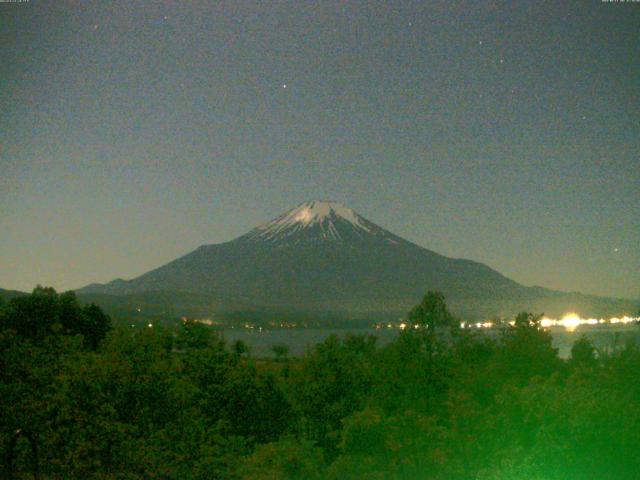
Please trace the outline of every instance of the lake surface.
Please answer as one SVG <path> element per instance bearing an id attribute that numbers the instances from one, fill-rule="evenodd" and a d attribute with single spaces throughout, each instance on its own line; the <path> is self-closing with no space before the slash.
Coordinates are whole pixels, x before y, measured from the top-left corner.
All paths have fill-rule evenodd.
<path id="1" fill-rule="evenodd" d="M 369 328 L 347 329 L 297 329 L 299 328 L 271 330 L 245 329 L 241 328 L 225 330 L 218 333 L 230 343 L 240 339 L 249 346 L 252 356 L 257 357 L 274 357 L 271 348 L 275 345 L 286 345 L 289 349 L 289 356 L 301 356 L 310 348 L 326 339 L 329 335 L 334 334 L 340 337 L 350 334 L 368 334 L 377 336 L 379 345 L 384 345 L 396 338 L 399 333 L 399 329 L 379 329 Z M 583 325 L 571 332 L 562 327 L 550 327 L 554 347 L 558 349 L 560 357 L 565 358 L 569 357 L 572 344 L 584 334 L 597 348 L 609 350 L 622 346 L 630 341 L 640 345 L 640 326 L 634 324 L 620 325 L 610 325 L 605 324 L 592 326 Z M 487 335 L 496 334 L 496 330 L 486 330 Z"/>

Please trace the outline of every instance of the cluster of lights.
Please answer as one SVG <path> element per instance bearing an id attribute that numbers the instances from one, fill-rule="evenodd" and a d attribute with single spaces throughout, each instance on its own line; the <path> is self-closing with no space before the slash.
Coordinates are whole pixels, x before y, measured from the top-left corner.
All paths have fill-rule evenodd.
<path id="1" fill-rule="evenodd" d="M 569 313 L 560 319 L 552 319 L 544 316 L 540 321 L 540 326 L 544 328 L 557 327 L 562 327 L 571 332 L 576 330 L 579 326 L 584 325 L 613 324 L 626 324 L 634 322 L 640 322 L 640 317 L 633 318 L 629 316 L 617 317 L 613 317 L 607 320 L 603 318 L 598 319 L 594 318 L 581 318 L 577 313 Z M 468 323 L 462 322 L 460 328 L 493 328 L 494 322 L 488 322 Z M 510 321 L 509 325 L 514 326 L 516 321 Z"/>
<path id="2" fill-rule="evenodd" d="M 461 322 L 460 326 L 462 329 L 469 328 L 475 328 L 479 329 L 486 328 L 491 328 L 495 325 L 494 324 L 493 322 L 487 322 L 479 322 L 473 323 Z M 510 325 L 514 325 L 516 323 L 512 321 L 513 322 L 509 322 Z"/>
<path id="3" fill-rule="evenodd" d="M 197 323 L 209 326 L 213 326 L 222 325 L 222 322 L 218 320 L 210 318 L 195 318 L 189 319 L 188 317 L 184 316 L 181 319 L 182 323 L 185 324 L 190 322 Z"/>
<path id="4" fill-rule="evenodd" d="M 640 318 L 633 318 L 628 316 L 618 317 L 613 317 L 607 320 L 602 318 L 598 319 L 594 318 L 587 318 L 585 319 L 574 313 L 571 313 L 564 316 L 562 319 L 558 320 L 552 319 L 545 317 L 541 319 L 540 324 L 543 328 L 547 328 L 555 326 L 560 326 L 569 331 L 573 331 L 578 327 L 582 325 L 615 324 L 626 324 L 640 321 Z"/>
<path id="5" fill-rule="evenodd" d="M 399 324 L 399 328 L 402 330 L 413 327 L 415 329 L 419 329 L 421 325 L 417 324 L 413 324 L 411 327 L 411 325 L 404 322 L 403 322 Z M 392 324 L 388 324 L 388 328 L 392 328 Z"/>
<path id="6" fill-rule="evenodd" d="M 584 325 L 592 326 L 602 324 L 619 324 L 640 323 L 640 317 L 632 317 L 628 316 L 614 317 L 608 319 L 600 318 L 581 318 L 577 313 L 568 313 L 560 319 L 552 319 L 544 316 L 540 321 L 540 326 L 544 328 L 558 327 L 562 327 L 571 332 L 575 331 L 579 326 Z M 422 326 L 403 321 L 399 323 L 390 322 L 385 324 L 376 324 L 375 329 L 387 328 L 389 329 L 398 328 L 401 330 L 412 329 L 418 329 Z M 475 329 L 488 329 L 505 324 L 489 321 L 472 323 L 466 322 L 461 322 L 460 327 L 464 329 L 474 328 Z M 511 326 L 516 325 L 513 320 L 506 323 Z"/>

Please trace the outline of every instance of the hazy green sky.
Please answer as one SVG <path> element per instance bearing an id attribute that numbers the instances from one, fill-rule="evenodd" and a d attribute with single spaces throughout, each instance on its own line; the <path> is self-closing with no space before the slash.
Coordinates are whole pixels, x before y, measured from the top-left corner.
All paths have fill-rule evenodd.
<path id="1" fill-rule="evenodd" d="M 40 283 L 63 289 L 136 276 L 205 244 L 230 240 L 306 199 L 338 200 L 394 233 L 445 255 L 475 259 L 524 284 L 640 299 L 640 3 L 506 1 L 502 2 L 309 2 L 37 1 L 23 3 L 0 3 L 0 287 L 27 290 Z"/>

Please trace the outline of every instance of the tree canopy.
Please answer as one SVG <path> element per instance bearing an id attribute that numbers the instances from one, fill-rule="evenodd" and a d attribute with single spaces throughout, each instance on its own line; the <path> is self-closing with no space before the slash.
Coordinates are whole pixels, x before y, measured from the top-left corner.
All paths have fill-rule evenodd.
<path id="1" fill-rule="evenodd" d="M 86 346 L 94 350 L 104 338 L 111 327 L 110 318 L 95 304 L 81 306 L 74 292 L 70 291 L 59 295 L 53 288 L 46 288 L 39 286 L 33 290 L 31 295 L 12 298 L 3 309 L 3 313 L 0 317 L 0 329 L 13 330 L 19 337 L 40 343 L 46 337 L 53 334 L 76 335 L 82 335 Z"/>
<path id="2" fill-rule="evenodd" d="M 446 304 L 444 295 L 440 292 L 434 291 L 428 291 L 419 304 L 414 307 L 408 314 L 408 319 L 412 324 L 427 328 L 431 330 L 441 327 L 457 327 L 457 323 L 453 316 L 449 311 Z"/>
<path id="3" fill-rule="evenodd" d="M 110 328 L 108 319 L 97 306 L 80 306 L 73 294 L 56 294 L 52 289 L 38 288 L 30 296 L 0 305 L 0 444 L 7 454 L 9 448 L 16 477 L 26 479 L 33 468 L 30 443 L 15 433 L 26 430 L 37 444 L 41 478 L 87 479 L 159 479 L 194 480 L 217 479 L 404 479 L 449 480 L 577 479 L 636 480 L 640 459 L 634 452 L 640 438 L 640 348 L 631 342 L 610 351 L 598 351 L 583 337 L 575 343 L 569 359 L 560 359 L 549 332 L 540 327 L 539 316 L 523 313 L 491 335 L 462 329 L 454 335 L 433 335 L 428 331 L 453 325 L 442 296 L 431 291 L 409 317 L 427 328 L 408 329 L 388 344 L 380 346 L 373 335 L 330 336 L 299 357 L 289 356 L 285 348 L 275 348 L 277 359 L 254 358 L 244 344 L 228 344 L 211 329 L 193 322 L 179 322 L 175 327 L 132 328 L 130 324 Z"/>

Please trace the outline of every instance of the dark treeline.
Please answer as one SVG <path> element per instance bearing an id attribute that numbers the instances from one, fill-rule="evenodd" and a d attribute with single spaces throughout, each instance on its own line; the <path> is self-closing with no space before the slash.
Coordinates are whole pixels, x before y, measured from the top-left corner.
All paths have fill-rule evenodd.
<path id="1" fill-rule="evenodd" d="M 208 327 L 188 322 L 174 328 L 111 328 L 109 320 L 97 306 L 80 306 L 73 294 L 38 288 L 30 296 L 13 299 L 0 306 L 0 438 L 6 475 L 11 461 L 16 478 L 29 478 L 33 469 L 30 437 L 36 442 L 42 479 L 461 479 L 496 480 L 637 479 L 640 465 L 640 351 L 634 344 L 609 352 L 597 352 L 585 338 L 575 343 L 570 360 L 560 360 L 537 316 L 523 313 L 495 339 L 457 328 L 440 295 L 431 292 L 408 316 L 411 327 L 390 344 L 380 348 L 372 336 L 329 337 L 301 358 L 289 358 L 285 347 L 275 347 L 276 360 L 254 360 L 242 343 L 227 345 Z"/>

